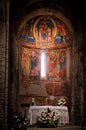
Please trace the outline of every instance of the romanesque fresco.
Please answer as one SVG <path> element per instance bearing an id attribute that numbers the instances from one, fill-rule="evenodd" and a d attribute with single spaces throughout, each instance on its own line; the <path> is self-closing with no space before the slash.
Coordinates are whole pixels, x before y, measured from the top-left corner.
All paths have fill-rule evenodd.
<path id="1" fill-rule="evenodd" d="M 68 61 L 67 60 L 68 55 L 67 52 L 67 47 L 70 46 L 71 42 L 71 35 L 68 29 L 64 23 L 59 19 L 57 17 L 44 15 L 45 16 L 37 16 L 28 21 L 24 25 L 21 31 L 20 39 L 21 47 L 21 52 L 20 57 L 21 63 L 20 68 L 21 66 L 20 77 L 21 77 L 20 80 L 21 84 L 20 93 L 21 95 L 36 96 L 49 96 L 53 94 L 53 95 L 58 96 L 62 95 L 66 96 L 70 95 L 70 85 L 68 77 L 68 69 L 69 69 L 67 65 Z M 41 55 L 42 51 L 44 51 L 46 58 L 46 75 L 45 79 L 42 79 L 40 75 L 41 75 Z"/>
<path id="2" fill-rule="evenodd" d="M 21 63 L 22 73 L 22 77 L 23 87 L 27 88 L 24 86 L 28 86 L 25 84 L 29 84 L 27 83 L 31 81 L 29 80 L 38 80 L 39 79 L 40 69 L 40 65 L 39 67 L 40 62 L 39 57 L 40 56 L 38 51 L 33 49 L 32 50 L 24 47 L 22 47 L 21 56 L 22 54 Z"/>
<path id="3" fill-rule="evenodd" d="M 59 94 L 65 93 L 63 94 L 68 94 L 67 92 L 70 90 L 67 90 L 68 86 L 67 80 L 67 76 L 66 72 L 67 74 L 66 65 L 67 64 L 66 57 L 67 59 L 66 54 L 66 49 L 58 50 L 59 51 L 53 50 L 47 50 L 46 55 L 47 55 L 47 59 L 46 64 L 47 64 L 46 69 L 47 67 L 47 72 L 46 76 L 47 74 L 45 81 L 41 82 L 43 81 L 42 80 L 40 76 L 40 69 L 41 65 L 40 62 L 40 58 L 41 50 L 31 49 L 24 47 L 22 47 L 21 56 L 22 54 L 21 63 L 22 70 L 21 73 L 21 77 L 22 87 L 26 89 L 30 90 L 31 87 L 33 91 L 36 86 L 37 86 L 38 89 L 41 85 L 41 89 L 42 89 L 44 85 L 45 89 L 43 89 L 43 90 L 45 94 L 45 95 L 50 93 L 47 92 L 46 84 L 51 87 L 50 84 L 51 82 L 53 82 L 53 86 L 56 92 L 54 93 L 55 95 L 61 93 Z M 48 90 L 49 92 L 49 88 L 48 86 Z M 50 82 L 49 85 L 48 82 L 49 82 Z M 67 85 L 62 85 L 65 84 Z M 47 82 L 45 83 L 43 82 Z M 40 90 L 39 88 L 38 90 Z M 38 94 L 38 91 L 37 92 Z"/>
<path id="4" fill-rule="evenodd" d="M 60 80 L 64 80 L 62 81 L 66 80 L 66 57 L 67 59 L 66 54 L 66 50 L 61 50 L 55 51 L 57 50 L 53 51 L 55 50 L 51 51 L 49 51 L 49 68 L 48 79 L 51 80 L 55 80 L 59 81 Z"/>
<path id="5" fill-rule="evenodd" d="M 66 67 L 66 60 L 67 56 L 66 58 L 66 53 L 63 49 L 61 52 L 60 50 L 59 57 L 59 64 L 58 62 L 59 68 L 59 76 L 60 80 L 66 80 L 66 70 L 67 72 Z"/>
<path id="6" fill-rule="evenodd" d="M 48 50 L 44 52 L 46 52 L 47 61 L 46 62 L 47 66 L 46 67 L 47 69 L 46 80 L 49 80 L 54 81 L 52 80 L 58 81 L 62 81 L 66 80 L 66 50 L 58 50 L 60 51 L 52 50 Z M 21 61 L 22 65 L 21 64 L 22 68 L 22 77 L 27 77 L 28 80 L 41 80 L 40 74 L 41 62 L 40 60 L 41 50 L 31 49 L 24 47 L 22 47 L 21 55 L 22 55 Z"/>
<path id="7" fill-rule="evenodd" d="M 38 16 L 33 18 L 25 24 L 22 30 L 21 31 L 21 40 L 22 44 L 23 44 L 29 47 L 42 48 L 55 48 L 58 47 L 56 48 L 68 47 L 66 46 L 70 45 L 71 41 L 70 33 L 67 28 L 65 24 L 59 19 L 53 16 L 49 16 L 43 15 L 45 16 Z"/>
<path id="8" fill-rule="evenodd" d="M 58 52 L 57 54 L 56 50 L 54 50 L 56 51 L 53 50 L 49 51 L 49 68 L 48 79 L 50 79 L 54 78 L 54 81 L 57 76 L 58 76 L 57 71 L 58 67 L 57 69 L 58 56 L 57 58 Z"/>

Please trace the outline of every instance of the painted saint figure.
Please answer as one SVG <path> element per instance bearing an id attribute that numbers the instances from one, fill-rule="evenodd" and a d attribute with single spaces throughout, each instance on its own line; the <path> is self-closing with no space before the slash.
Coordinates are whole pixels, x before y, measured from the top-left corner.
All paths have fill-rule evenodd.
<path id="1" fill-rule="evenodd" d="M 50 53 L 49 62 L 49 76 L 55 78 L 56 76 L 56 72 L 57 60 L 56 52 L 55 51 L 51 51 Z"/>
<path id="2" fill-rule="evenodd" d="M 36 51 L 33 50 L 31 53 L 30 59 L 31 67 L 31 71 L 30 75 L 34 77 L 34 76 L 38 76 L 38 71 L 39 73 L 38 68 L 38 59 Z"/>
<path id="3" fill-rule="evenodd" d="M 47 21 L 43 21 L 41 25 L 40 25 L 38 38 L 38 42 L 51 42 L 51 29 L 46 22 Z"/>
<path id="4" fill-rule="evenodd" d="M 59 72 L 59 76 L 61 80 L 65 80 L 66 78 L 66 55 L 65 51 L 61 51 L 59 57 L 59 70 L 60 68 Z"/>

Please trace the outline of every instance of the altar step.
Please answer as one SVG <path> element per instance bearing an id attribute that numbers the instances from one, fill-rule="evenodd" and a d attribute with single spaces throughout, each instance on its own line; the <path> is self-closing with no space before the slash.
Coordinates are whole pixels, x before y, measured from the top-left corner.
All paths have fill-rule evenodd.
<path id="1" fill-rule="evenodd" d="M 60 126 L 62 127 L 52 128 L 42 128 L 30 127 L 26 129 L 29 130 L 86 130 L 86 127 L 83 127 L 83 128 L 79 126 L 62 126 L 64 127 Z"/>

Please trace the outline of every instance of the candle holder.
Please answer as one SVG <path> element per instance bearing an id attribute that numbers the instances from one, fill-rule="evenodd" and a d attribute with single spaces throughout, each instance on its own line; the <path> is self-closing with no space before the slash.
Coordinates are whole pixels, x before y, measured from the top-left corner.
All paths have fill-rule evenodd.
<path id="1" fill-rule="evenodd" d="M 29 103 L 22 103 L 21 106 L 22 107 L 24 108 L 24 113 L 26 117 L 26 108 L 28 107 L 29 109 L 30 105 Z"/>
<path id="2" fill-rule="evenodd" d="M 32 98 L 32 105 L 33 107 L 35 103 L 35 99 L 33 98 Z"/>
<path id="3" fill-rule="evenodd" d="M 46 96 L 45 102 L 47 106 L 48 104 L 48 98 Z"/>

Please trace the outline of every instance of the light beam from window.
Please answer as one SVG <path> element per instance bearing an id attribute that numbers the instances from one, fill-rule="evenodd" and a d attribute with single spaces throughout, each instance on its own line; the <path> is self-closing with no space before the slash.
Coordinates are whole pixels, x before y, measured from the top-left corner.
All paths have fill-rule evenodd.
<path id="1" fill-rule="evenodd" d="M 46 78 L 46 53 L 43 51 L 41 54 L 41 78 Z"/>

